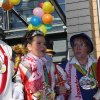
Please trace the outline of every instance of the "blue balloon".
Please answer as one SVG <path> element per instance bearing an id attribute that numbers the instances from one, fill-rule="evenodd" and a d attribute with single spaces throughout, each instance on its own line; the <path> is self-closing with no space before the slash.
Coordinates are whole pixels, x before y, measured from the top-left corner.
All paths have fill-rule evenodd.
<path id="1" fill-rule="evenodd" d="M 40 26 L 38 25 L 42 24 L 42 22 L 41 18 L 37 16 L 33 16 L 30 21 L 30 23 L 34 26 Z"/>

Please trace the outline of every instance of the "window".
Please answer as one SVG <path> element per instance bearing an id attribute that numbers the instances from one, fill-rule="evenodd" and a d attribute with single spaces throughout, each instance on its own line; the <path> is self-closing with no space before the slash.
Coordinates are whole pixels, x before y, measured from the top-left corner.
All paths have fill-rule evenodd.
<path id="1" fill-rule="evenodd" d="M 13 45 L 19 43 L 21 43 L 23 41 L 22 38 L 25 34 L 27 30 L 27 27 L 23 21 L 17 16 L 16 15 L 14 12 L 14 11 L 21 17 L 22 17 L 23 20 L 25 20 L 25 22 L 29 24 L 30 22 L 30 20 L 33 15 L 33 10 L 34 8 L 39 6 L 40 2 L 44 2 L 47 0 L 21 0 L 21 3 L 18 5 L 14 6 L 14 9 L 8 12 L 4 11 L 1 7 L 0 12 L 0 18 L 2 17 L 4 18 L 0 20 L 0 25 L 5 25 L 4 30 L 7 34 L 6 35 L 6 40 L 8 44 L 12 46 Z M 52 27 L 53 27 L 52 29 L 48 30 L 47 40 L 49 41 L 49 40 L 53 42 L 55 44 L 49 45 L 52 46 L 52 47 L 56 53 L 56 54 L 53 60 L 56 62 L 60 62 L 62 59 L 63 58 L 67 57 L 67 34 L 64 29 L 63 27 L 64 25 L 64 21 L 60 18 L 60 14 L 58 12 L 59 8 L 56 12 L 56 10 L 52 13 L 53 19 Z M 63 12 L 65 13 L 65 0 L 57 0 L 57 1 L 59 4 Z M 6 27 L 9 23 L 9 28 L 10 29 L 6 30 Z M 6 15 L 10 15 L 8 16 L 9 18 L 6 17 Z M 29 2 L 24 2 L 27 1 Z M 63 16 L 62 12 L 61 13 Z M 60 49 L 61 48 L 63 49 Z"/>
<path id="2" fill-rule="evenodd" d="M 17 14 L 21 15 L 26 22 L 29 23 L 31 18 L 33 15 L 33 10 L 34 8 L 39 6 L 39 2 L 42 0 L 31 0 L 28 2 L 22 2 L 18 5 L 13 7 L 15 8 L 14 9 L 19 13 Z M 47 31 L 51 33 L 54 32 L 58 31 L 56 32 L 60 31 L 64 32 L 63 25 L 64 25 L 63 22 L 56 11 L 56 9 L 52 14 L 52 15 L 54 19 L 53 18 L 52 28 L 53 26 L 52 30 L 49 30 Z M 21 20 L 20 21 L 14 13 L 13 15 L 13 12 L 8 13 L 10 14 L 10 29 L 17 29 L 22 28 L 26 29 L 27 28 Z M 62 0 L 62 2 L 59 0 L 57 0 L 61 3 L 59 3 L 63 11 L 65 11 L 65 5 L 64 2 L 65 4 L 64 0 Z M 18 35 L 22 36 L 21 37 L 23 36 L 19 34 L 21 34 L 23 33 L 24 34 L 22 31 L 20 32 L 21 31 L 12 33 L 13 35 L 17 35 L 18 38 Z M 11 36 L 11 32 L 10 35 Z"/>

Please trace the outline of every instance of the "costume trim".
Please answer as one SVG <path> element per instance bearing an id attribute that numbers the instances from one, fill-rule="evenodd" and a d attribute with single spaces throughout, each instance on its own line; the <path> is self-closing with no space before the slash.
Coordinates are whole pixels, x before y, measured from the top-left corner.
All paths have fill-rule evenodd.
<path id="1" fill-rule="evenodd" d="M 8 58 L 5 54 L 5 52 L 0 45 L 0 49 L 4 56 L 4 63 L 6 66 L 6 73 L 5 71 L 2 75 L 2 80 L 3 80 L 1 84 L 0 91 L 0 95 L 4 90 L 6 85 L 7 79 L 8 67 Z"/>
<path id="2" fill-rule="evenodd" d="M 47 86 L 51 85 L 50 84 L 49 81 L 50 83 L 49 79 L 48 75 L 49 75 L 47 71 L 47 69 L 45 65 L 43 67 L 44 71 L 45 81 Z"/>
<path id="3" fill-rule="evenodd" d="M 85 76 L 88 72 L 91 78 L 95 78 L 96 80 L 96 63 L 93 63 L 89 69 L 89 73 L 87 70 L 83 69 L 78 65 L 77 64 L 73 64 L 74 66 L 77 70 L 78 71 Z"/>
<path id="4" fill-rule="evenodd" d="M 72 66 L 74 65 L 69 63 L 68 65 L 70 66 L 66 68 L 68 68 L 67 71 L 67 77 L 68 85 L 70 85 L 71 91 L 71 95 L 69 96 L 69 100 L 82 100 L 82 97 L 81 92 L 79 86 L 78 79 L 76 73 L 76 68 Z"/>

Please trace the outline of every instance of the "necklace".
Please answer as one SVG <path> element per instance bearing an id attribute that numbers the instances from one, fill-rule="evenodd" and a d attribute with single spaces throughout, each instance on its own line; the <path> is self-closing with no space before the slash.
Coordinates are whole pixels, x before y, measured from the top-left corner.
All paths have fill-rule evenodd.
<path id="1" fill-rule="evenodd" d="M 89 69 L 87 64 L 81 64 L 81 67 L 86 74 L 84 77 L 83 75 L 79 81 L 81 87 L 86 90 L 92 89 L 96 88 L 97 84 L 97 81 L 92 77 L 91 79 L 90 74 L 91 76 L 90 71 L 90 67 Z"/>

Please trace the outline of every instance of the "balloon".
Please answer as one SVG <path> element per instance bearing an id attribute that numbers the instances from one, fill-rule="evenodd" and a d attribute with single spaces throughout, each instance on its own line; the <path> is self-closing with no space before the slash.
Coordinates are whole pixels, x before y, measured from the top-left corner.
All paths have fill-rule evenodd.
<path id="1" fill-rule="evenodd" d="M 11 3 L 14 5 L 18 5 L 20 2 L 20 0 L 10 0 L 10 4 Z"/>
<path id="2" fill-rule="evenodd" d="M 53 7 L 51 3 L 47 1 L 48 2 L 44 2 L 43 7 L 42 7 L 44 12 L 48 14 L 52 13 L 54 10 L 54 5 Z"/>
<path id="3" fill-rule="evenodd" d="M 46 35 L 47 31 L 46 27 L 44 26 L 46 25 L 42 25 L 37 29 L 44 33 L 44 37 Z"/>
<path id="4" fill-rule="evenodd" d="M 28 29 L 29 31 L 33 30 L 33 25 L 31 24 L 28 25 Z"/>
<path id="5" fill-rule="evenodd" d="M 0 7 L 2 7 L 3 3 L 7 2 L 5 1 L 7 0 L 0 0 Z"/>
<path id="6" fill-rule="evenodd" d="M 9 2 L 11 1 L 7 0 L 7 2 L 5 2 L 2 6 L 3 9 L 6 10 L 11 10 L 13 8 L 13 4 Z"/>
<path id="7" fill-rule="evenodd" d="M 38 30 L 38 27 L 36 27 L 31 24 L 30 25 L 29 23 L 28 28 L 29 31 L 34 30 Z"/>
<path id="8" fill-rule="evenodd" d="M 34 26 L 33 25 L 33 30 L 38 30 L 38 27 Z"/>
<path id="9" fill-rule="evenodd" d="M 43 8 L 41 7 L 43 7 L 43 2 L 41 2 L 40 4 L 39 2 L 39 7 Z"/>
<path id="10" fill-rule="evenodd" d="M 52 29 L 52 25 L 48 25 L 50 24 L 46 25 L 45 26 L 47 30 L 51 30 Z"/>
<path id="11" fill-rule="evenodd" d="M 53 20 L 53 19 L 52 15 L 48 14 L 44 14 L 42 18 L 43 23 L 46 24 L 51 24 Z"/>
<path id="12" fill-rule="evenodd" d="M 52 6 L 51 11 L 51 13 L 53 13 L 55 9 L 54 10 L 54 6 Z"/>
<path id="13" fill-rule="evenodd" d="M 33 14 L 36 16 L 42 17 L 44 14 L 43 10 L 39 7 L 38 7 L 33 10 Z"/>
<path id="14" fill-rule="evenodd" d="M 31 21 L 30 21 L 33 26 L 39 26 L 42 22 L 41 18 L 37 16 L 33 16 L 31 19 Z"/>

